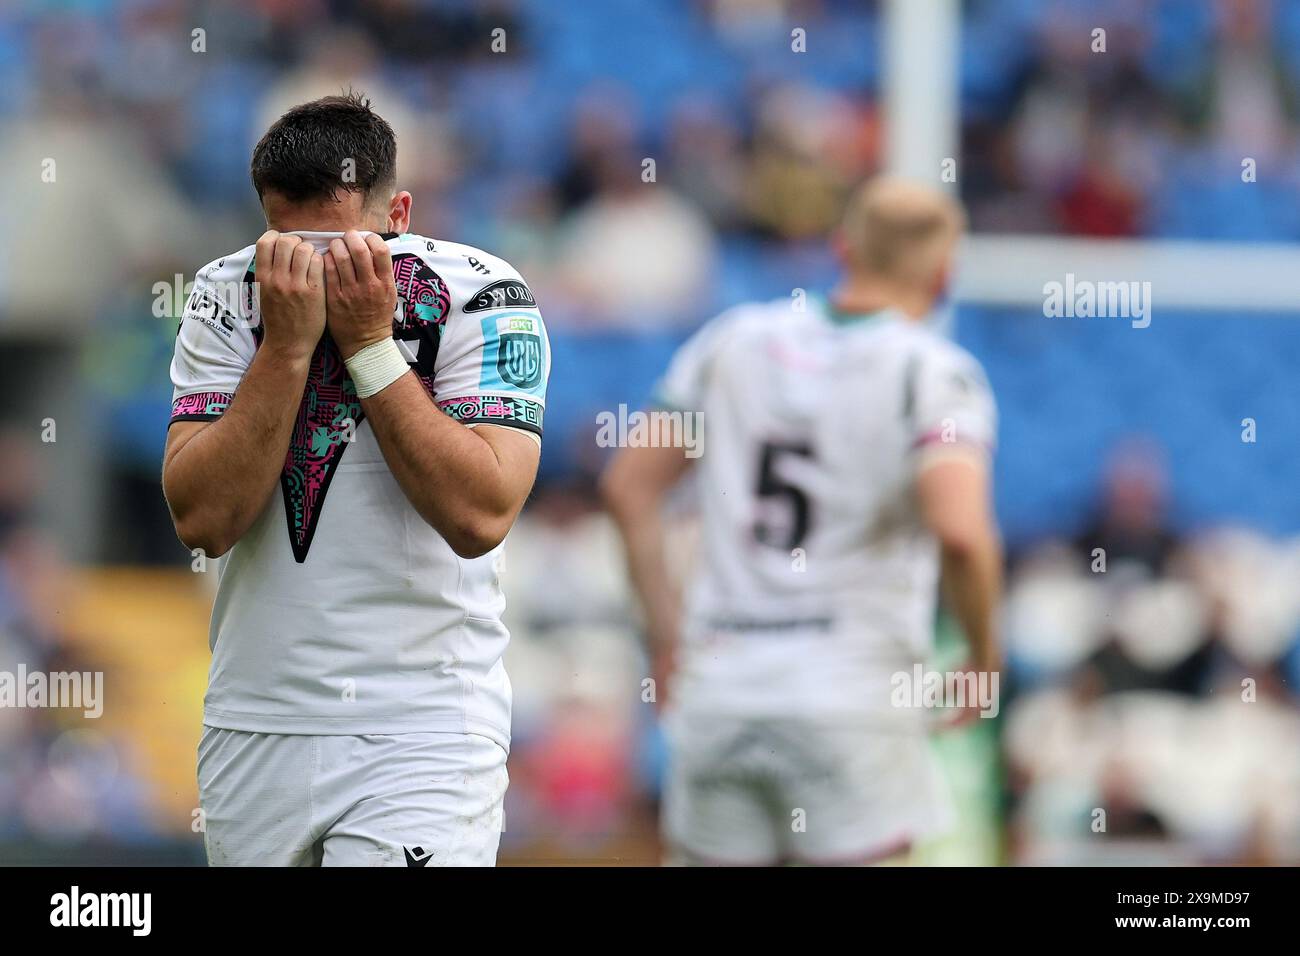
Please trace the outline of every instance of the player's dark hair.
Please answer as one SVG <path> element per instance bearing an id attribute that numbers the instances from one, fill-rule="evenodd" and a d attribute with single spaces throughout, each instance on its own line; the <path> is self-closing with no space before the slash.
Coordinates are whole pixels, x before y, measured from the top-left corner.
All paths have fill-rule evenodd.
<path id="1" fill-rule="evenodd" d="M 351 91 L 343 95 L 329 96 L 293 107 L 274 122 L 253 150 L 250 169 L 252 181 L 260 199 L 270 190 L 293 202 L 337 198 L 339 190 L 362 193 L 367 199 L 375 189 L 396 186 L 396 138 L 390 125 L 371 109 L 369 99 Z"/>

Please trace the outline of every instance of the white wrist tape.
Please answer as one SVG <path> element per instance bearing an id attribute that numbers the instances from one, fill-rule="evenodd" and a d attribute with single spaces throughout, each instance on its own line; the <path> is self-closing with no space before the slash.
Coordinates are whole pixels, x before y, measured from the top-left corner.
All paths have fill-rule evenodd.
<path id="1" fill-rule="evenodd" d="M 394 340 L 388 339 L 363 348 L 344 362 L 360 398 L 367 398 L 379 392 L 407 372 L 409 365 Z"/>

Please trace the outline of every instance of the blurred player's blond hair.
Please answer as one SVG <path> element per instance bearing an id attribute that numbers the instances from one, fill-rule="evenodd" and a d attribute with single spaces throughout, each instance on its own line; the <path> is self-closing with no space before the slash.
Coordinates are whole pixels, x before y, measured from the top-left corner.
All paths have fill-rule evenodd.
<path id="1" fill-rule="evenodd" d="M 890 176 L 882 176 L 866 181 L 851 197 L 839 232 L 838 243 L 843 258 L 849 269 L 864 276 L 909 287 L 925 287 L 943 281 L 953 249 L 966 227 L 966 216 L 959 202 L 944 192 L 917 182 Z"/>

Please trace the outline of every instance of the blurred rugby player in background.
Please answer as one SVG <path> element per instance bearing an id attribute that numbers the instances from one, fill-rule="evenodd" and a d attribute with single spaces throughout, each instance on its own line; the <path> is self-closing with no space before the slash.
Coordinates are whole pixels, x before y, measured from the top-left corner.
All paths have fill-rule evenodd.
<path id="1" fill-rule="evenodd" d="M 1000 667 L 994 622 L 1000 587 L 1001 550 L 990 502 L 990 458 L 995 436 L 995 404 L 984 374 L 974 357 L 926 325 L 945 290 L 964 217 L 956 202 L 935 190 L 896 179 L 876 179 L 855 193 L 834 242 L 844 277 L 823 295 L 739 305 L 706 324 L 677 352 L 657 390 L 660 407 L 701 416 L 705 433 L 698 467 L 702 550 L 682 612 L 665 554 L 662 504 L 695 461 L 680 447 L 626 447 L 614 457 L 603 477 L 603 494 L 623 539 L 632 583 L 641 602 L 659 684 L 668 679 L 670 757 L 663 815 L 669 850 L 679 861 L 702 864 L 865 863 L 890 858 L 949 826 L 951 809 L 927 745 L 931 722 L 921 709 L 890 696 L 900 674 L 909 679 L 931 650 L 939 575 L 969 643 L 971 670 L 986 674 Z"/>

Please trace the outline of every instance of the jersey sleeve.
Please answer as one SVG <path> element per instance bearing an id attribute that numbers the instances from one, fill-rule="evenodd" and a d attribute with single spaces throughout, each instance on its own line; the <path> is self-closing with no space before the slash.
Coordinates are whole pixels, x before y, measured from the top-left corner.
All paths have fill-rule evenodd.
<path id="1" fill-rule="evenodd" d="M 187 302 L 179 327 L 171 367 L 173 399 L 170 421 L 213 421 L 224 413 L 252 359 L 255 349 L 247 324 L 240 322 L 214 281 L 199 277 Z"/>
<path id="2" fill-rule="evenodd" d="M 519 429 L 541 439 L 546 395 L 550 369 L 550 347 L 542 316 L 519 274 L 499 260 L 493 259 L 493 275 L 484 287 L 453 308 L 440 342 L 434 377 L 435 400 L 440 410 L 468 426 L 488 424 Z"/>
<path id="3" fill-rule="evenodd" d="M 954 346 L 913 358 L 907 374 L 909 379 L 907 403 L 911 405 L 912 447 L 914 451 L 942 449 L 949 446 L 979 449 L 991 453 L 996 445 L 997 414 L 995 400 L 984 371 L 975 358 Z"/>
<path id="4" fill-rule="evenodd" d="M 725 331 L 736 319 L 736 310 L 730 310 L 704 324 L 683 343 L 674 354 L 664 374 L 657 383 L 653 392 L 653 403 L 671 410 L 700 411 L 704 403 L 705 393 L 714 359 L 726 338 Z"/>

